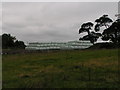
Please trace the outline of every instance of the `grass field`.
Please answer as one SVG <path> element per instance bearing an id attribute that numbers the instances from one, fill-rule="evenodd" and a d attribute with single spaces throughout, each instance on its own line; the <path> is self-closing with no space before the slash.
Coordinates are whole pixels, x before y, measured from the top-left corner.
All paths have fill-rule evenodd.
<path id="1" fill-rule="evenodd" d="M 3 55 L 2 59 L 3 65 L 2 63 L 3 69 L 3 88 L 119 88 L 120 86 L 118 83 L 120 83 L 119 81 L 118 68 L 118 51 L 117 49 L 113 49 L 107 50 L 108 49 L 105 49 L 101 50 L 81 50 L 61 51 L 48 52 L 38 53 L 21 54 L 9 55 Z"/>

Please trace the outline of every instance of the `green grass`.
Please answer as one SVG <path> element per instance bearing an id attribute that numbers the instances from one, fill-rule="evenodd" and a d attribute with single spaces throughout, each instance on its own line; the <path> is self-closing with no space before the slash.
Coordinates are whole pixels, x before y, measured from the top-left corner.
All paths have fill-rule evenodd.
<path id="1" fill-rule="evenodd" d="M 104 49 L 102 50 L 78 50 L 51 52 L 25 54 L 7 55 L 3 55 L 2 59 L 3 65 L 2 63 L 3 69 L 3 88 L 119 88 L 118 69 L 118 50 L 116 49 L 106 50 L 108 49 Z"/>

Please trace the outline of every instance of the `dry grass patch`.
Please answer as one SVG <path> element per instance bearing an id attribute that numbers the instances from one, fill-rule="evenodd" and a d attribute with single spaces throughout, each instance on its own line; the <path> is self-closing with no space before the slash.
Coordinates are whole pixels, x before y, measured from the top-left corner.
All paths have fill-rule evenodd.
<path id="1" fill-rule="evenodd" d="M 116 60 L 112 60 L 112 59 L 116 59 L 112 57 L 96 58 L 95 59 L 90 59 L 90 60 L 88 60 L 87 62 L 80 62 L 76 64 L 75 62 L 75 65 L 78 65 L 78 66 L 86 66 L 86 67 L 107 67 L 107 66 L 117 66 L 118 65 L 118 60 L 117 60 L 117 57 Z M 112 60 L 112 61 L 111 60 Z"/>
<path id="2" fill-rule="evenodd" d="M 109 60 L 113 59 L 111 58 L 113 57 L 106 57 L 104 58 L 92 59 L 87 62 L 84 63 L 85 66 L 90 66 L 103 67 L 111 66 L 118 65 L 118 61 L 117 60 L 110 62 Z"/>
<path id="3" fill-rule="evenodd" d="M 50 66 L 45 67 L 38 72 L 42 72 L 40 73 L 44 72 L 51 73 L 58 72 L 56 73 L 61 72 L 65 72 L 63 70 L 52 65 L 48 65 Z"/>

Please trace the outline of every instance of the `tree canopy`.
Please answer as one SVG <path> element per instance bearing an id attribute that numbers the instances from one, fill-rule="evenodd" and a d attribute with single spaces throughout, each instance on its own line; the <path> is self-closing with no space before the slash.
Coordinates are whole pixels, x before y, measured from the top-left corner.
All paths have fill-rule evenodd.
<path id="1" fill-rule="evenodd" d="M 115 43 L 119 43 L 120 41 L 120 20 L 118 18 L 116 21 L 112 23 L 112 24 L 109 28 L 105 29 L 103 33 L 102 32 L 103 37 L 102 35 L 102 40 L 109 40 Z"/>
<path id="2" fill-rule="evenodd" d="M 104 15 L 99 18 L 95 20 L 95 24 L 96 22 L 95 26 L 94 24 L 90 22 L 84 23 L 82 24 L 79 30 L 79 34 L 84 32 L 88 32 L 88 34 L 82 37 L 81 36 L 79 40 L 90 40 L 90 42 L 94 44 L 94 42 L 95 42 L 97 41 L 99 37 L 103 40 L 105 41 L 109 40 L 113 42 L 114 43 L 120 43 L 120 19 L 117 19 L 117 20 L 113 22 L 114 21 L 107 16 L 109 15 Z M 101 27 L 105 27 L 105 30 L 104 28 L 103 33 L 99 33 L 97 32 L 101 30 Z M 94 26 L 94 29 L 91 28 Z"/>
<path id="3" fill-rule="evenodd" d="M 9 35 L 11 34 L 6 34 L 6 33 L 2 35 L 2 47 L 3 49 L 14 48 L 20 48 L 24 49 L 25 47 L 25 45 L 23 41 L 20 41 L 16 40 L 16 37 Z"/>

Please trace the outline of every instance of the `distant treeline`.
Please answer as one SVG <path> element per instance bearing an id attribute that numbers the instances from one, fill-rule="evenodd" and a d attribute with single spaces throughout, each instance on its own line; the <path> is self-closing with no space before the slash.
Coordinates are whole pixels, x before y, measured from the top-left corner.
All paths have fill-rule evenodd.
<path id="1" fill-rule="evenodd" d="M 1 43 L 2 47 L 2 49 L 25 49 L 26 46 L 23 41 L 19 41 L 15 38 L 17 37 L 12 36 L 9 34 L 5 34 L 7 33 L 4 34 L 1 36 L 0 37 L 2 41 L 2 45 Z"/>

